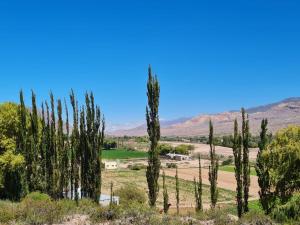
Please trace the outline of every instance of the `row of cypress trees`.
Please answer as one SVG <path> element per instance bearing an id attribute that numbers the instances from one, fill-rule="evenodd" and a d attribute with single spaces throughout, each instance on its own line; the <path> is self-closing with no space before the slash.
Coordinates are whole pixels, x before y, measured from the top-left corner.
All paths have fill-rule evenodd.
<path id="1" fill-rule="evenodd" d="M 36 191 L 40 191 L 48 194 L 56 199 L 63 198 L 67 198 L 68 191 L 73 199 L 78 200 L 79 195 L 91 198 L 98 201 L 100 195 L 101 185 L 101 151 L 104 137 L 105 121 L 99 107 L 95 105 L 93 93 L 86 93 L 85 98 L 85 104 L 79 108 L 78 102 L 72 89 L 70 95 L 70 100 L 72 107 L 73 120 L 72 129 L 70 129 L 68 108 L 66 100 L 64 100 L 65 116 L 65 123 L 63 119 L 63 103 L 59 98 L 56 102 L 52 91 L 50 94 L 50 106 L 47 101 L 43 102 L 39 112 L 36 102 L 36 94 L 32 91 L 31 99 L 31 110 L 27 109 L 24 102 L 23 91 L 20 91 L 19 129 L 17 141 L 18 151 L 24 155 L 25 160 L 24 175 L 22 181 L 22 191 L 23 195 L 29 192 Z M 81 193 L 77 192 L 81 186 Z"/>

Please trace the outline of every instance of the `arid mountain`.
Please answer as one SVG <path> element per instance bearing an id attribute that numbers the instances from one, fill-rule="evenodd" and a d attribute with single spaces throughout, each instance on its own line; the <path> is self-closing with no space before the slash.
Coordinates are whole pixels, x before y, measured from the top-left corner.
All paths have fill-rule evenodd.
<path id="1" fill-rule="evenodd" d="M 200 115 L 189 119 L 179 120 L 175 122 L 162 124 L 161 132 L 163 136 L 191 136 L 208 135 L 208 123 L 210 119 L 214 122 L 214 130 L 216 135 L 231 134 L 233 131 L 233 123 L 235 118 L 237 118 L 240 124 L 241 120 L 241 113 L 238 111 L 230 111 L 217 114 L 207 115 Z M 278 129 L 286 127 L 292 124 L 300 125 L 300 98 L 290 98 L 279 102 L 271 104 L 248 109 L 246 110 L 249 114 L 250 124 L 250 129 L 253 134 L 259 134 L 261 120 L 266 117 L 269 121 L 269 130 L 275 133 Z M 113 132 L 112 135 L 119 136 L 127 135 L 130 136 L 141 136 L 146 135 L 146 128 L 145 124 L 130 130 L 121 130 Z"/>

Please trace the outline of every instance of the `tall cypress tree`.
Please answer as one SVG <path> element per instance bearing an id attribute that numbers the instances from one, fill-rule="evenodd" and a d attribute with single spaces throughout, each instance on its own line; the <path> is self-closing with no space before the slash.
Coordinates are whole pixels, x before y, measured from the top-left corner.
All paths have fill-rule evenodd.
<path id="1" fill-rule="evenodd" d="M 178 173 L 178 169 L 176 166 L 176 171 L 175 180 L 176 184 L 175 182 L 176 188 L 176 207 L 177 215 L 179 215 L 179 207 L 180 201 L 179 188 L 179 184 Z"/>
<path id="2" fill-rule="evenodd" d="M 250 173 L 249 154 L 249 140 L 250 136 L 249 129 L 249 125 L 248 114 L 247 116 L 244 108 L 241 109 L 242 115 L 242 136 L 243 156 L 243 178 L 244 198 L 244 211 L 246 214 L 249 210 L 248 205 L 249 192 L 250 182 Z"/>
<path id="3" fill-rule="evenodd" d="M 67 158 L 65 148 L 65 141 L 63 129 L 62 109 L 62 103 L 60 99 L 57 102 L 57 114 L 58 118 L 57 123 L 57 147 L 58 163 L 59 179 L 59 183 L 58 194 L 61 199 L 63 196 L 64 187 L 66 182 L 67 166 Z"/>
<path id="4" fill-rule="evenodd" d="M 79 196 L 78 190 L 79 186 L 79 172 L 80 156 L 80 152 L 78 140 L 79 140 L 78 119 L 78 103 L 74 94 L 73 90 L 71 90 L 70 97 L 71 103 L 73 110 L 73 129 L 71 139 L 72 157 L 71 155 L 72 167 L 72 172 L 71 179 L 72 179 L 71 194 L 73 199 L 73 191 L 75 194 L 74 198 L 77 204 L 78 204 Z"/>
<path id="5" fill-rule="evenodd" d="M 42 183 L 42 192 L 46 192 L 47 191 L 46 186 L 46 148 L 47 148 L 46 141 L 46 120 L 45 113 L 44 104 L 43 102 L 41 106 L 42 112 L 41 125 L 40 144 L 39 148 L 41 157 L 40 159 Z"/>
<path id="6" fill-rule="evenodd" d="M 169 198 L 167 189 L 166 182 L 165 172 L 163 170 L 163 210 L 165 214 L 167 214 L 169 209 Z"/>
<path id="7" fill-rule="evenodd" d="M 32 169 L 32 160 L 31 156 L 30 151 L 27 145 L 27 118 L 26 113 L 27 115 L 27 110 L 24 101 L 23 91 L 21 90 L 19 95 L 20 99 L 19 114 L 19 122 L 20 120 L 19 127 L 19 135 L 17 143 L 18 149 L 17 153 L 21 153 L 24 155 L 25 161 L 25 176 L 23 176 L 22 181 L 23 191 L 23 195 L 27 194 L 29 190 L 29 184 L 31 183 Z"/>
<path id="8" fill-rule="evenodd" d="M 67 166 L 66 176 L 66 180 L 64 186 L 65 191 L 65 195 L 64 198 L 67 198 L 68 196 L 68 194 L 67 194 L 71 173 L 71 164 L 69 158 L 71 155 L 69 136 L 70 136 L 69 120 L 69 116 L 68 107 L 66 101 L 66 99 L 64 99 L 65 110 L 66 118 L 65 126 L 66 132 L 65 146 L 65 150 L 64 154 L 65 160 L 64 160 Z"/>
<path id="9" fill-rule="evenodd" d="M 159 83 L 156 76 L 154 78 L 152 75 L 151 68 L 149 65 L 148 72 L 147 94 L 148 100 L 148 104 L 146 108 L 146 112 L 147 130 L 149 137 L 150 143 L 150 147 L 148 153 L 148 164 L 146 174 L 148 187 L 148 191 L 149 203 L 151 207 L 155 206 L 159 190 L 158 180 L 159 176 L 160 168 L 160 162 L 158 148 L 157 148 L 160 137 L 160 125 L 158 111 L 159 106 L 160 88 Z"/>
<path id="10" fill-rule="evenodd" d="M 199 153 L 198 158 L 198 183 L 194 177 L 194 185 L 195 193 L 196 207 L 196 211 L 198 212 L 203 210 L 202 199 L 202 182 L 201 161 L 201 157 Z"/>
<path id="11" fill-rule="evenodd" d="M 212 208 L 214 209 L 216 205 L 218 197 L 217 181 L 218 177 L 218 158 L 215 152 L 214 140 L 213 127 L 212 121 L 210 119 L 209 126 L 209 136 L 210 156 L 209 175 L 210 187 L 211 207 Z"/>
<path id="12" fill-rule="evenodd" d="M 51 195 L 53 194 L 53 183 L 54 185 L 53 176 L 53 155 L 51 147 L 52 144 L 51 143 L 50 125 L 51 121 L 50 114 L 49 106 L 47 102 L 45 102 L 47 119 L 47 122 L 45 130 L 45 147 L 46 151 L 45 153 L 46 177 L 46 189 L 48 194 Z"/>
<path id="13" fill-rule="evenodd" d="M 268 168 L 265 162 L 263 157 L 263 153 L 266 149 L 267 146 L 269 142 L 267 125 L 268 125 L 268 121 L 267 119 L 263 119 L 261 123 L 261 130 L 260 135 L 259 150 L 257 155 L 256 164 L 256 171 L 258 178 L 258 183 L 260 187 L 259 195 L 260 197 L 260 202 L 262 206 L 262 207 L 267 215 L 270 214 L 273 206 L 273 195 L 271 191 L 270 177 Z"/>
<path id="14" fill-rule="evenodd" d="M 243 168 L 242 161 L 242 147 L 241 149 L 242 140 L 241 136 L 238 130 L 238 124 L 237 119 L 235 119 L 234 124 L 234 134 L 232 142 L 233 142 L 233 151 L 235 167 L 235 176 L 237 184 L 236 192 L 237 194 L 236 198 L 237 200 L 237 207 L 238 217 L 241 218 L 243 211 L 243 187 L 242 172 Z"/>

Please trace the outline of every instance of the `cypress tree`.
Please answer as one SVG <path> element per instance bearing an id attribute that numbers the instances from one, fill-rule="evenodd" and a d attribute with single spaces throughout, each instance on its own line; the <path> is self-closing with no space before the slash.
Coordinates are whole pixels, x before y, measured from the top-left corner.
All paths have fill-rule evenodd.
<path id="1" fill-rule="evenodd" d="M 242 113 L 242 136 L 243 156 L 243 178 L 244 198 L 244 211 L 246 214 L 249 210 L 248 205 L 249 192 L 250 182 L 250 173 L 249 154 L 249 140 L 250 136 L 249 131 L 249 125 L 248 114 L 247 116 L 244 108 L 241 109 Z"/>
<path id="2" fill-rule="evenodd" d="M 260 187 L 259 195 L 260 197 L 260 202 L 262 206 L 263 209 L 267 215 L 270 214 L 273 206 L 273 195 L 271 191 L 270 177 L 268 168 L 263 158 L 263 153 L 266 149 L 267 146 L 269 142 L 268 133 L 267 135 L 268 128 L 267 130 L 268 121 L 267 119 L 263 119 L 261 123 L 261 130 L 260 135 L 259 150 L 257 155 L 256 164 L 256 171 L 258 178 L 258 183 Z"/>
<path id="3" fill-rule="evenodd" d="M 57 102 L 57 113 L 58 117 L 57 126 L 57 147 L 58 161 L 59 179 L 59 183 L 58 194 L 61 199 L 63 196 L 64 187 L 66 182 L 67 168 L 67 157 L 65 149 L 65 141 L 63 129 L 62 109 L 62 103 L 60 99 Z"/>
<path id="4" fill-rule="evenodd" d="M 69 196 L 67 195 L 69 180 L 70 180 L 71 170 L 71 166 L 69 158 L 71 154 L 70 149 L 69 134 L 70 136 L 69 121 L 69 116 L 68 107 L 65 99 L 64 98 L 65 111 L 66 117 L 66 121 L 65 125 L 66 131 L 65 150 L 64 156 L 65 158 L 65 162 L 67 166 L 67 170 L 66 173 L 67 173 L 66 177 L 66 181 L 64 185 L 65 192 L 65 196 L 63 197 L 67 198 Z"/>
<path id="5" fill-rule="evenodd" d="M 40 143 L 40 147 L 39 145 L 40 150 L 40 154 L 41 158 L 40 157 L 41 164 L 40 162 L 41 168 L 42 186 L 42 192 L 46 192 L 47 191 L 46 186 L 46 150 L 47 146 L 46 145 L 46 121 L 45 114 L 44 103 L 42 103 L 41 107 L 42 111 L 41 126 Z"/>
<path id="6" fill-rule="evenodd" d="M 211 120 L 210 119 L 209 126 L 209 137 L 210 155 L 210 161 L 209 172 L 210 190 L 211 204 L 211 208 L 214 209 L 216 205 L 218 196 L 217 182 L 218 176 L 218 158 L 215 152 L 214 140 L 213 131 L 213 125 Z"/>
<path id="7" fill-rule="evenodd" d="M 30 179 L 32 175 L 32 167 L 31 165 L 32 161 L 30 155 L 30 151 L 28 151 L 27 144 L 27 120 L 26 116 L 27 112 L 26 107 L 24 101 L 23 91 L 21 90 L 20 89 L 19 99 L 20 97 L 19 116 L 19 122 L 20 120 L 19 127 L 19 136 L 17 140 L 17 153 L 20 153 L 24 155 L 25 161 L 25 173 L 22 177 L 22 185 L 23 193 L 21 194 L 26 195 L 28 192 L 28 186 L 31 181 L 30 180 Z"/>
<path id="8" fill-rule="evenodd" d="M 155 206 L 159 190 L 158 180 L 159 176 L 160 168 L 160 164 L 159 153 L 157 148 L 160 137 L 160 125 L 158 112 L 160 91 L 159 83 L 156 76 L 154 78 L 152 75 L 151 68 L 149 65 L 148 72 L 147 94 L 148 100 L 148 104 L 146 108 L 146 112 L 147 130 L 149 137 L 150 143 L 150 147 L 148 153 L 148 164 L 146 174 L 148 187 L 148 191 L 149 203 L 151 207 Z"/>
<path id="9" fill-rule="evenodd" d="M 45 153 L 46 177 L 46 185 L 47 193 L 52 196 L 53 192 L 53 156 L 52 158 L 53 154 L 51 148 L 51 142 L 50 125 L 51 121 L 50 116 L 49 106 L 47 102 L 45 102 L 46 107 L 47 121 L 47 122 L 45 130 L 45 147 L 46 151 Z"/>
<path id="10" fill-rule="evenodd" d="M 201 158 L 199 153 L 198 158 L 198 181 L 197 183 L 195 176 L 194 179 L 194 187 L 195 195 L 196 207 L 196 211 L 198 212 L 203 210 L 202 199 L 202 180 L 201 163 Z"/>
<path id="11" fill-rule="evenodd" d="M 233 151 L 235 167 L 235 174 L 237 185 L 236 191 L 237 193 L 236 200 L 237 198 L 237 207 L 238 217 L 241 218 L 243 211 L 243 189 L 242 172 L 243 168 L 242 161 L 242 152 L 241 148 L 242 140 L 241 136 L 238 130 L 238 124 L 237 119 L 235 119 L 234 123 L 234 127 L 233 146 Z"/>
<path id="12" fill-rule="evenodd" d="M 169 198 L 167 189 L 166 184 L 165 172 L 163 170 L 163 210 L 165 214 L 167 214 L 169 209 Z"/>
<path id="13" fill-rule="evenodd" d="M 179 184 L 178 173 L 178 169 L 176 166 L 176 173 L 175 177 L 176 185 L 176 207 L 177 215 L 179 215 L 179 205 L 180 201 L 179 203 L 180 199 L 179 190 Z"/>
<path id="14" fill-rule="evenodd" d="M 73 191 L 75 194 L 74 198 L 78 206 L 79 195 L 78 191 L 79 185 L 79 174 L 80 154 L 79 144 L 78 142 L 79 138 L 78 123 L 78 103 L 74 94 L 73 90 L 71 90 L 70 97 L 71 103 L 73 110 L 73 129 L 71 139 L 72 157 L 71 155 L 72 165 L 72 173 L 71 177 L 73 184 L 71 184 L 72 194 L 73 196 Z"/>

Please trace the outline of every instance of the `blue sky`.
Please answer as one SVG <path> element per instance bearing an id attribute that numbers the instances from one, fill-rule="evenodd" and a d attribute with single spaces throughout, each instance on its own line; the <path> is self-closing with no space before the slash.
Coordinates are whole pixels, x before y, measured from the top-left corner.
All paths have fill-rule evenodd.
<path id="1" fill-rule="evenodd" d="M 140 122 L 144 120 L 146 100 L 146 84 L 148 63 L 152 65 L 153 71 L 158 75 L 161 85 L 161 105 L 160 110 L 161 118 L 166 119 L 196 115 L 202 113 L 212 113 L 269 103 L 293 96 L 300 96 L 300 1 L 257 0 L 217 1 L 178 1 L 174 0 L 130 1 L 88 1 L 19 1 L 0 1 L 0 74 L 1 80 L 0 101 L 17 101 L 19 88 L 23 88 L 29 101 L 30 89 L 34 89 L 38 96 L 39 102 L 47 97 L 50 89 L 58 97 L 68 97 L 69 90 L 73 88 L 81 100 L 85 90 L 93 90 L 97 103 L 101 105 L 109 123 L 119 124 Z"/>

